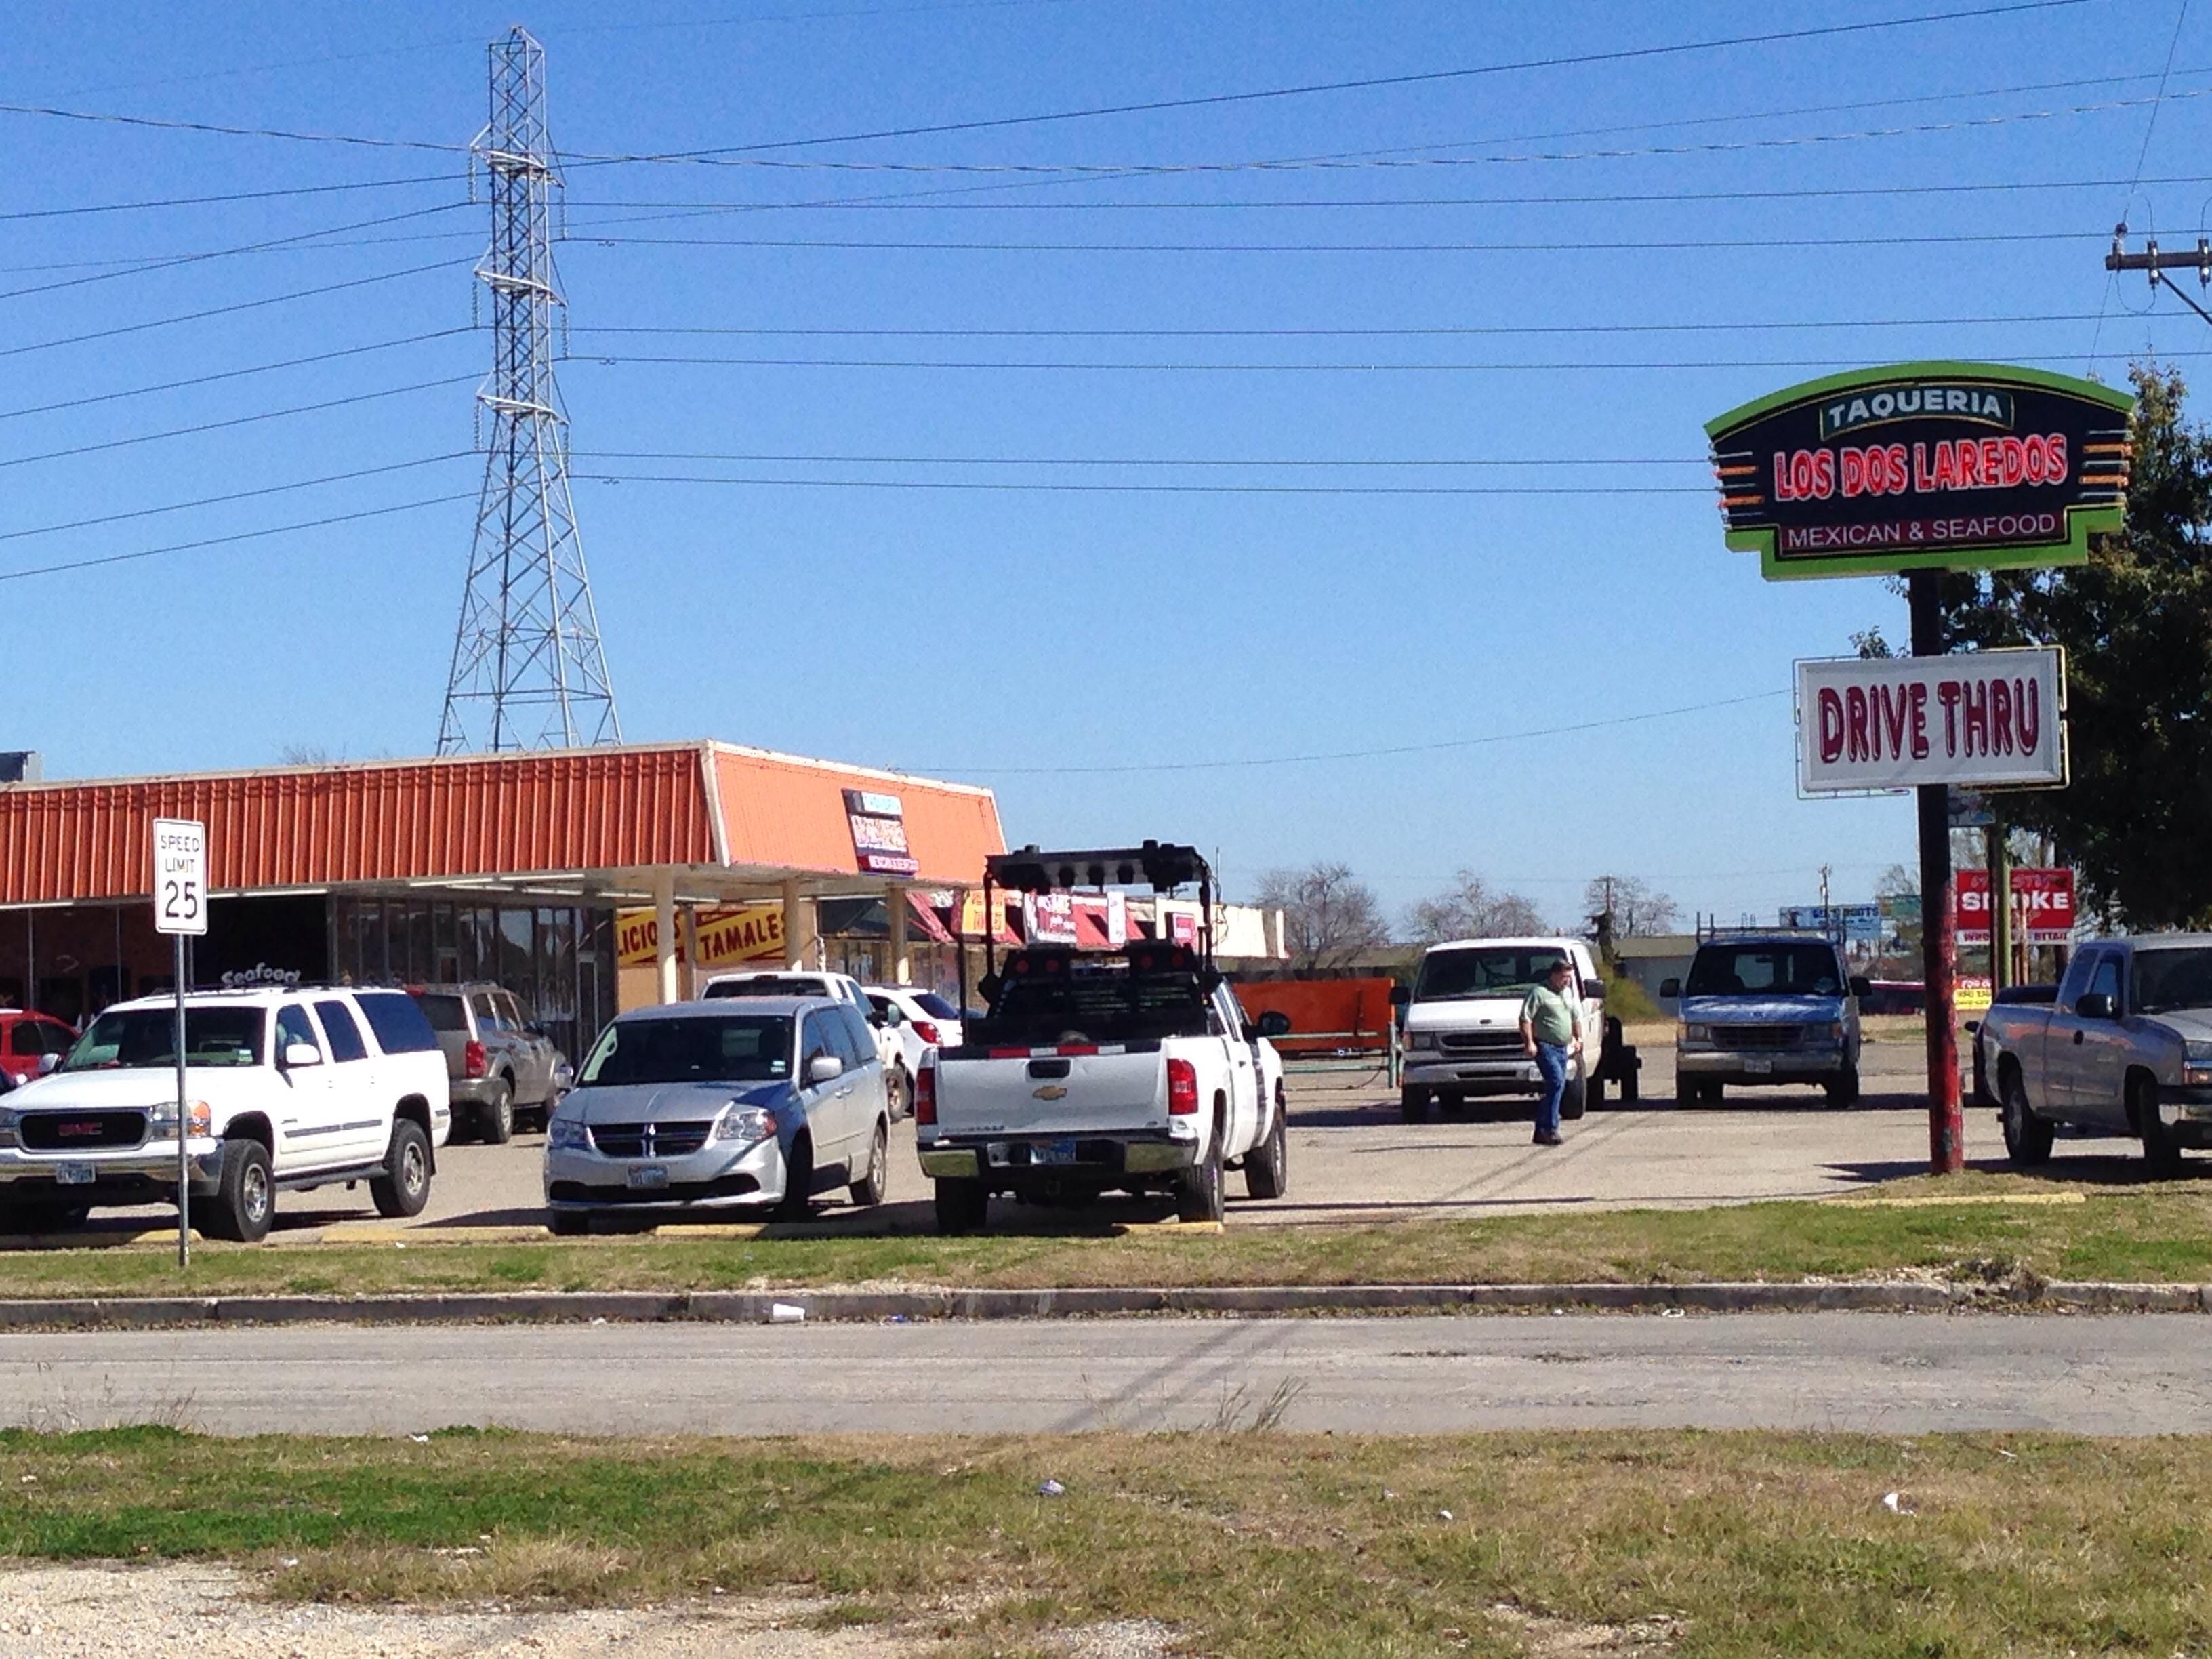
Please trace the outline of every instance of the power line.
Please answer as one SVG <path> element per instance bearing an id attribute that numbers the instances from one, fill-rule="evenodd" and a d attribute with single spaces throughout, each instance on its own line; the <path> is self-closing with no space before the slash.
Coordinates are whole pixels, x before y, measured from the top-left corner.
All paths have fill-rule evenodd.
<path id="1" fill-rule="evenodd" d="M 456 202 L 377 217 L 362 222 L 246 244 L 159 258 L 89 276 L 77 276 L 12 289 L 0 290 L 0 300 L 29 296 L 201 263 L 210 260 L 285 248 L 348 231 L 416 219 L 452 210 L 467 204 Z"/>
<path id="2" fill-rule="evenodd" d="M 1778 319 L 1644 323 L 1582 323 L 1569 325 L 1459 325 L 1393 327 L 887 327 L 647 325 L 578 326 L 571 336 L 621 335 L 774 337 L 1007 339 L 1118 338 L 1397 338 L 1873 329 L 2043 325 L 2093 320 L 2093 313 L 2050 313 L 1972 317 Z"/>
<path id="3" fill-rule="evenodd" d="M 475 383 L 480 377 L 472 374 L 449 377 L 210 422 L 72 447 L 32 455 L 0 459 L 0 469 L 25 465 L 261 422 L 365 403 L 426 390 Z"/>
<path id="4" fill-rule="evenodd" d="M 1334 496 L 1693 495 L 1711 498 L 1712 486 L 1630 485 L 1328 485 L 1122 483 L 740 477 L 590 472 L 574 473 L 576 479 L 612 484 L 639 483 L 870 490 L 1006 493 Z"/>
<path id="5" fill-rule="evenodd" d="M 51 106 L 7 102 L 0 104 L 0 112 L 93 124 L 120 125 L 149 130 L 184 131 L 211 136 L 252 137 L 385 149 L 398 149 L 467 155 L 469 145 L 284 129 L 242 127 L 214 123 L 135 116 L 113 112 L 81 111 Z"/>
<path id="6" fill-rule="evenodd" d="M 1782 44 L 2069 8 L 2084 0 L 2015 0 L 2011 3 L 1900 17 L 1521 60 L 1513 62 L 1182 98 L 814 137 L 689 152 L 687 155 L 710 157 L 830 144 L 961 133 L 1078 120 L 1235 105 L 1297 97 L 1454 82 L 1503 75 L 1669 57 L 1745 46 Z"/>
<path id="7" fill-rule="evenodd" d="M 1949 233 L 1853 236 L 1800 236 L 1770 238 L 1693 238 L 1586 241 L 1440 241 L 1386 243 L 1072 242 L 812 238 L 698 238 L 597 234 L 571 228 L 570 245 L 587 246 L 674 246 L 831 251 L 977 252 L 1103 253 L 1359 254 L 1488 252 L 1564 253 L 1580 256 L 1612 252 L 1805 250 L 1813 248 L 2029 244 L 2107 240 L 2106 233 L 2096 231 Z"/>
<path id="8" fill-rule="evenodd" d="M 113 565 L 320 528 L 475 499 L 475 492 L 470 491 L 324 517 L 318 519 L 118 554 L 106 555 L 0 572 L 0 582 Z"/>
<path id="9" fill-rule="evenodd" d="M 1658 372 L 1702 372 L 1747 369 L 1839 369 L 1849 361 L 1832 356 L 1799 358 L 1642 360 L 1354 362 L 1294 362 L 1163 361 L 834 358 L 591 354 L 568 360 L 579 365 L 597 367 L 675 366 L 884 371 L 1234 374 L 1353 374 Z M 2051 354 L 2017 354 L 2027 362 L 2061 360 Z M 2191 357 L 2204 354 L 2185 350 L 2161 353 L 2164 356 Z"/>
<path id="10" fill-rule="evenodd" d="M 457 262 L 447 259 L 399 270 L 167 317 L 84 333 L 0 349 L 0 358 L 108 339 L 188 322 L 201 320 L 356 289 L 430 272 L 451 270 Z"/>
<path id="11" fill-rule="evenodd" d="M 1773 700 L 1793 695 L 1785 689 L 1645 712 L 1540 728 L 1424 744 L 1275 757 L 1067 767 L 1021 767 L 967 765 L 914 769 L 927 775 L 948 776 L 1116 775 L 1234 769 L 1359 760 L 1443 752 L 1631 726 Z"/>
<path id="12" fill-rule="evenodd" d="M 2124 218 L 2129 201 L 2132 199 L 2143 168 L 2172 70 L 2173 62 L 2187 15 L 2189 0 L 2180 0 L 2156 94 L 2153 100 L 2126 198 L 2123 203 L 2121 216 Z M 2106 316 L 2117 287 L 2118 271 L 2110 271 L 2102 294 L 2087 365 L 2093 370 L 2097 361 Z"/>
<path id="13" fill-rule="evenodd" d="M 1297 469 L 1318 468 L 1472 468 L 1512 467 L 1711 466 L 1709 454 L 1674 457 L 1584 457 L 1289 458 L 1022 456 L 917 456 L 775 453 L 648 452 L 597 450 L 574 452 L 577 459 L 793 465 L 932 465 L 938 466 Z"/>
<path id="14" fill-rule="evenodd" d="M 0 212 L 0 222 L 33 221 L 125 212 L 222 204 L 413 185 L 430 183 L 452 184 L 452 176 L 444 173 L 254 191 Z"/>
<path id="15" fill-rule="evenodd" d="M 478 452 L 471 450 L 394 463 L 323 477 L 67 521 L 0 532 L 0 542 L 21 540 L 311 489 L 465 459 L 474 459 Z"/>
<path id="16" fill-rule="evenodd" d="M 395 339 L 349 347 L 296 358 L 236 368 L 13 410 L 0 410 L 0 422 L 279 371 L 427 343 L 472 332 L 468 327 L 457 327 Z"/>

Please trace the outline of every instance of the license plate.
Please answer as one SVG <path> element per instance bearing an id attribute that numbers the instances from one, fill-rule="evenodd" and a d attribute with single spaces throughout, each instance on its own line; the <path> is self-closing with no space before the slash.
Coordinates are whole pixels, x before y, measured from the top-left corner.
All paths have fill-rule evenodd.
<path id="1" fill-rule="evenodd" d="M 1053 1165 L 1073 1164 L 1077 1160 L 1077 1142 L 1072 1139 L 1061 1139 L 1033 1144 L 1031 1151 L 1031 1161 L 1036 1164 Z"/>
<path id="2" fill-rule="evenodd" d="M 1773 1060 L 1766 1058 L 1751 1058 L 1744 1060 L 1744 1068 L 1747 1075 L 1770 1075 L 1773 1069 Z"/>
<path id="3" fill-rule="evenodd" d="M 96 1179 L 95 1165 L 87 1162 L 64 1162 L 55 1167 L 56 1180 L 60 1185 L 93 1185 Z"/>
<path id="4" fill-rule="evenodd" d="M 627 1185 L 633 1189 L 655 1190 L 665 1188 L 669 1183 L 669 1174 L 665 1166 L 655 1164 L 631 1165 L 626 1173 Z"/>

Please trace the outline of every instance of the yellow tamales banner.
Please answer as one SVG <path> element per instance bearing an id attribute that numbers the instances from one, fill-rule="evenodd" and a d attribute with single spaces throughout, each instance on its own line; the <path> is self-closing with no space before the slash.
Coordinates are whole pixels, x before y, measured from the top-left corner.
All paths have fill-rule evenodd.
<path id="1" fill-rule="evenodd" d="M 702 910 L 696 914 L 700 968 L 709 969 L 750 962 L 782 962 L 785 944 L 781 904 L 774 903 Z M 656 959 L 658 943 L 657 915 L 652 908 L 619 910 L 616 917 L 618 958 L 622 967 L 651 966 Z M 684 957 L 680 921 L 674 950 L 678 961 Z"/>

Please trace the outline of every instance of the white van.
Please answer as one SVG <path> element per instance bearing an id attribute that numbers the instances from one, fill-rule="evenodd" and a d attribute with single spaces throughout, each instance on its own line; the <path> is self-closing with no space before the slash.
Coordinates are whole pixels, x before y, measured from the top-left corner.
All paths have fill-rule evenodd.
<path id="1" fill-rule="evenodd" d="M 1577 939 L 1553 937 L 1455 940 L 1433 945 L 1425 952 L 1410 994 L 1401 988 L 1395 999 L 1405 1008 L 1401 1108 L 1406 1121 L 1421 1121 L 1433 1096 L 1446 1115 L 1456 1115 L 1470 1097 L 1521 1095 L 1535 1100 L 1542 1089 L 1536 1061 L 1524 1054 L 1518 1023 L 1525 997 L 1564 957 L 1572 969 L 1581 1051 L 1571 1062 L 1560 1111 L 1563 1119 L 1583 1115 L 1589 1085 L 1601 1062 L 1604 1036 L 1603 987 L 1588 945 Z"/>

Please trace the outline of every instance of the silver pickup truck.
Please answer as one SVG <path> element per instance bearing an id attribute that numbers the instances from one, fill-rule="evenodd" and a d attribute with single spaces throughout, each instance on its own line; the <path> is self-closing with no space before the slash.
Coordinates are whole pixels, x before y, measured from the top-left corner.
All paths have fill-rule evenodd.
<path id="1" fill-rule="evenodd" d="M 2017 1165 L 2038 1165 L 2051 1157 L 2056 1126 L 2067 1123 L 2096 1133 L 2137 1137 L 2154 1170 L 2172 1172 L 2184 1148 L 2212 1147 L 2212 935 L 2182 934 L 2094 941 L 2078 949 L 2051 1006 L 1999 1004 L 1987 1012 L 1977 1036 L 1984 1069 L 1996 1095 L 2008 1152 Z"/>

